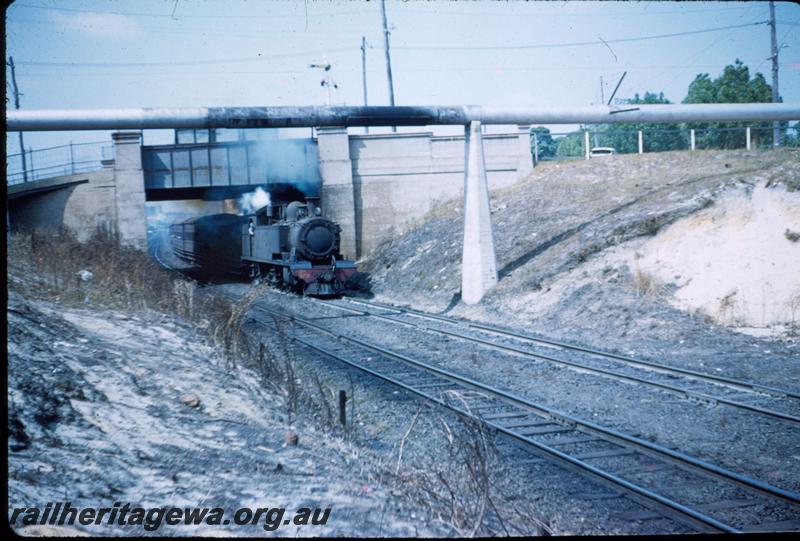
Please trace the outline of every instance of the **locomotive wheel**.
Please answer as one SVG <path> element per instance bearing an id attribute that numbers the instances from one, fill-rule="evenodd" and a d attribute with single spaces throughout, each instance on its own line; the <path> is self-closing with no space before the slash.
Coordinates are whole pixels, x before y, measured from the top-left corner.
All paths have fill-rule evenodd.
<path id="1" fill-rule="evenodd" d="M 281 287 L 281 281 L 278 276 L 274 267 L 270 267 L 267 273 L 267 278 L 271 287 Z"/>

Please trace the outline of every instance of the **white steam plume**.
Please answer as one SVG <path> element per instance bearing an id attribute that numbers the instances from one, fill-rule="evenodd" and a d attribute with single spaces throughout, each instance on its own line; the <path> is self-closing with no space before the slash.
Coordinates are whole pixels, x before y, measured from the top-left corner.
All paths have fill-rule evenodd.
<path id="1" fill-rule="evenodd" d="M 260 187 L 257 187 L 255 191 L 243 194 L 240 200 L 240 206 L 243 214 L 249 214 L 271 203 L 270 194 Z"/>

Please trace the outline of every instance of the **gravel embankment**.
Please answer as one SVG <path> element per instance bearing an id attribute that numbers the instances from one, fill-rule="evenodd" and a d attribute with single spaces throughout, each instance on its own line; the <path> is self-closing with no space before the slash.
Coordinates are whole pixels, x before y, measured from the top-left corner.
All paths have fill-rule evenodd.
<path id="1" fill-rule="evenodd" d="M 546 361 L 539 361 L 465 341 L 372 318 L 352 317 L 341 311 L 302 299 L 279 295 L 271 300 L 276 309 L 293 312 L 347 336 L 355 337 L 513 393 L 551 408 L 631 434 L 637 435 L 666 447 L 678 449 L 691 455 L 789 490 L 800 491 L 800 426 L 727 406 L 707 404 L 648 386 L 615 380 L 597 374 L 565 368 Z M 766 372 L 764 359 L 775 355 L 764 353 L 764 358 L 750 357 L 748 365 L 738 375 Z M 797 401 L 790 401 L 785 410 L 796 415 Z M 674 383 L 680 387 L 693 383 L 685 380 Z M 792 367 L 790 359 L 783 359 L 788 369 Z M 553 355 L 544 348 L 538 348 L 538 352 Z M 561 356 L 579 360 L 575 354 Z M 712 369 L 711 374 L 723 373 Z"/>
<path id="2" fill-rule="evenodd" d="M 29 301 L 10 290 L 8 312 L 8 482 L 8 509 L 69 501 L 73 507 L 111 507 L 115 501 L 145 507 L 223 507 L 229 517 L 238 507 L 286 507 L 288 514 L 301 507 L 332 508 L 327 526 L 281 525 L 278 535 L 373 536 L 449 535 L 453 530 L 433 521 L 425 508 L 391 494 L 392 489 L 367 475 L 374 466 L 359 459 L 359 446 L 302 417 L 289 426 L 285 421 L 286 409 L 281 396 L 264 392 L 255 373 L 247 368 L 230 369 L 197 332 L 180 319 L 164 316 L 133 316 L 104 310 L 70 309 L 42 301 Z M 165 526 L 154 532 L 103 524 L 62 529 L 31 527 L 26 534 L 157 535 L 261 536 L 264 526 Z M 300 436 L 297 446 L 285 442 L 289 429 Z"/>
<path id="3" fill-rule="evenodd" d="M 623 351 L 638 350 L 650 343 L 670 356 L 694 357 L 706 350 L 711 355 L 746 355 L 754 348 L 770 350 L 769 342 L 750 341 L 745 349 L 727 346 L 731 334 L 711 323 L 705 315 L 674 310 L 666 300 L 670 286 L 643 293 L 636 283 L 636 268 L 629 263 L 630 255 L 661 229 L 714 203 L 721 194 L 735 188 L 750 189 L 759 183 L 795 189 L 800 179 L 800 157 L 797 151 L 783 149 L 772 151 L 728 151 L 676 152 L 615 157 L 611 159 L 542 164 L 530 176 L 511 187 L 490 194 L 500 281 L 477 306 L 468 307 L 459 302 L 462 229 L 461 200 L 454 200 L 435 208 L 413 231 L 387 242 L 359 263 L 365 273 L 363 294 L 383 301 L 500 324 L 505 324 Z M 797 337 L 788 334 L 783 341 L 797 352 Z"/>

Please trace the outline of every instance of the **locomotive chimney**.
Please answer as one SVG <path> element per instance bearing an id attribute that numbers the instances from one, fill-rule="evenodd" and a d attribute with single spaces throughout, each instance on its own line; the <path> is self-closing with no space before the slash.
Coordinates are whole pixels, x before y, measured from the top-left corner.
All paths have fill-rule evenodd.
<path id="1" fill-rule="evenodd" d="M 306 201 L 308 212 L 308 216 L 313 216 L 317 215 L 317 209 L 319 209 L 319 205 L 320 197 L 306 197 Z"/>

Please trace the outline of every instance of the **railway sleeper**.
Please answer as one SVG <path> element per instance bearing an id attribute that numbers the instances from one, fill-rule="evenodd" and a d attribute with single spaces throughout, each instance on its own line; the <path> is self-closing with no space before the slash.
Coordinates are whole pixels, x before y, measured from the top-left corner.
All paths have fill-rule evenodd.
<path id="1" fill-rule="evenodd" d="M 572 436 L 556 438 L 545 442 L 548 446 L 554 447 L 578 444 L 594 442 L 604 442 L 604 439 L 588 435 L 582 435 L 580 436 Z"/>
<path id="2" fill-rule="evenodd" d="M 650 474 L 665 471 L 671 469 L 679 469 L 675 465 L 663 462 L 652 462 L 650 463 L 612 471 L 615 475 L 624 476 L 628 476 L 644 474 Z"/>
<path id="3" fill-rule="evenodd" d="M 542 435 L 568 432 L 572 432 L 573 429 L 557 425 L 551 423 L 555 425 L 548 428 L 536 428 L 526 429 L 519 432 L 524 436 Z"/>
<path id="4" fill-rule="evenodd" d="M 597 459 L 633 455 L 638 453 L 633 450 L 625 448 L 616 448 L 614 449 L 600 450 L 581 453 L 573 455 L 576 458 L 583 460 Z"/>
<path id="5" fill-rule="evenodd" d="M 749 525 L 742 528 L 742 531 L 747 533 L 758 532 L 776 532 L 797 530 L 800 529 L 800 520 L 796 519 L 791 519 L 789 520 L 769 522 L 755 525 Z"/>
<path id="6" fill-rule="evenodd" d="M 529 418 L 517 422 L 503 423 L 496 423 L 504 428 L 509 429 L 516 429 L 530 427 L 537 427 L 551 425 L 556 424 L 551 421 L 538 418 Z"/>
<path id="7" fill-rule="evenodd" d="M 497 420 L 517 418 L 527 417 L 531 414 L 527 412 L 514 411 L 509 412 L 503 412 L 491 414 L 486 415 L 481 413 L 480 418 L 485 421 L 493 421 Z M 479 408 L 479 410 L 484 409 L 489 409 L 487 408 Z M 492 407 L 497 407 L 495 406 L 489 406 Z"/>
<path id="8" fill-rule="evenodd" d="M 421 383 L 411 382 L 403 382 L 408 385 L 417 389 L 431 389 L 444 387 L 448 387 L 453 385 L 453 383 L 448 381 L 432 381 L 428 380 Z"/>
<path id="9" fill-rule="evenodd" d="M 734 509 L 753 506 L 760 503 L 752 500 L 724 500 L 722 501 L 705 504 L 699 504 L 693 507 L 704 512 Z M 663 518 L 663 515 L 651 510 L 639 510 L 619 514 L 615 517 L 625 520 L 635 521 L 640 520 L 650 520 Z M 747 527 L 743 530 L 747 531 Z"/>

